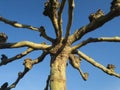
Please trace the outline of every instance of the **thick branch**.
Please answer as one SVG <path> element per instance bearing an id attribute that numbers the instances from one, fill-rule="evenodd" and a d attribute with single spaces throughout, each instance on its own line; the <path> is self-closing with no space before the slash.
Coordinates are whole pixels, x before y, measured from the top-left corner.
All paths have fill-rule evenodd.
<path id="1" fill-rule="evenodd" d="M 51 37 L 47 36 L 46 32 L 44 32 L 46 31 L 42 29 L 44 28 L 37 28 L 30 25 L 23 24 L 19 23 L 16 21 L 12 21 L 5 18 L 1 16 L 0 17 L 0 21 L 1 21 L 14 27 L 19 28 L 24 28 L 29 29 L 35 31 L 37 31 L 41 33 L 41 37 L 42 36 L 46 39 L 50 41 L 54 41 L 53 40 Z"/>
<path id="2" fill-rule="evenodd" d="M 59 1 L 57 0 L 48 0 L 45 4 L 45 9 L 43 13 L 44 15 L 49 17 L 51 20 L 52 24 L 53 24 L 56 35 L 57 39 L 59 36 L 59 32 L 58 21 L 57 16 L 58 18 L 58 11 L 60 4 L 59 6 Z"/>
<path id="3" fill-rule="evenodd" d="M 25 56 L 34 50 L 35 49 L 29 48 L 27 50 L 19 54 L 18 54 L 15 56 L 11 58 L 9 58 L 0 63 L 0 66 L 5 65 L 11 62 L 21 58 Z"/>
<path id="4" fill-rule="evenodd" d="M 70 33 L 70 29 L 72 24 L 73 18 L 73 11 L 75 6 L 74 1 L 75 0 L 68 0 L 69 5 L 68 12 L 68 21 L 66 29 L 66 35 L 65 36 L 66 40 L 67 40 Z"/>
<path id="5" fill-rule="evenodd" d="M 56 17 L 52 17 L 54 18 L 51 18 L 52 24 L 53 24 L 56 35 L 57 39 L 59 36 L 60 38 L 59 33 L 58 21 Z"/>
<path id="6" fill-rule="evenodd" d="M 77 45 L 72 47 L 73 50 L 75 50 L 90 43 L 97 42 L 120 42 L 120 37 L 116 36 L 114 37 L 107 37 L 93 38 L 88 38 L 88 39 L 83 41 Z"/>
<path id="7" fill-rule="evenodd" d="M 60 36 L 59 34 L 59 39 L 62 39 L 62 15 L 63 11 L 66 1 L 67 0 L 62 0 L 58 13 L 58 22 L 59 30 Z"/>
<path id="8" fill-rule="evenodd" d="M 72 43 L 82 38 L 83 36 L 89 32 L 93 31 L 105 24 L 107 22 L 120 15 L 118 13 L 116 16 L 116 10 L 112 11 L 114 10 L 111 11 L 107 14 L 104 16 L 97 18 L 95 18 L 97 19 L 93 21 L 88 24 L 89 25 L 84 26 L 77 30 L 75 32 L 72 36 L 71 34 L 71 38 L 69 39 L 71 39 L 71 43 Z"/>
<path id="9" fill-rule="evenodd" d="M 12 43 L 8 43 L 0 44 L 0 49 L 11 48 L 16 48 L 25 47 L 29 47 L 35 49 L 40 49 L 44 50 L 50 48 L 52 46 L 44 44 L 39 44 L 28 41 L 20 41 L 22 42 Z"/>
<path id="10" fill-rule="evenodd" d="M 104 72 L 110 75 L 115 76 L 119 78 L 120 78 L 120 74 L 118 74 L 105 67 L 101 64 L 97 62 L 93 59 L 82 52 L 80 51 L 75 52 L 81 57 L 86 60 L 86 61 L 90 63 L 94 66 L 100 69 Z"/>

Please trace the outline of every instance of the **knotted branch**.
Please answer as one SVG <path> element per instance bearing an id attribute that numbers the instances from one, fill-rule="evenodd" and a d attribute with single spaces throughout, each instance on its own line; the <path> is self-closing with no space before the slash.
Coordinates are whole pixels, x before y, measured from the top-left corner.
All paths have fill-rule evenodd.
<path id="1" fill-rule="evenodd" d="M 25 59 L 23 64 L 24 66 L 24 71 L 23 72 L 19 72 L 18 74 L 18 78 L 17 79 L 13 84 L 8 87 L 10 88 L 15 88 L 18 83 L 24 76 L 25 75 L 26 75 L 28 71 L 32 69 L 33 64 L 31 59 L 30 58 L 26 58 L 28 59 Z"/>
<path id="2" fill-rule="evenodd" d="M 45 29 L 43 31 L 43 26 L 42 26 L 39 28 L 35 27 L 31 25 L 22 24 L 17 22 L 18 21 L 12 21 L 1 16 L 0 17 L 0 21 L 1 21 L 14 27 L 19 28 L 24 28 L 35 31 L 42 33 L 40 35 L 44 37 L 46 39 L 52 42 L 54 40 L 46 34 Z M 1 39 L 0 41 L 1 43 Z M 1 32 L 1 34 L 2 34 L 2 33 Z M 1 37 L 1 36 L 0 35 L 0 37 Z"/>
<path id="3" fill-rule="evenodd" d="M 23 64 L 24 66 L 24 71 L 23 72 L 19 72 L 18 75 L 18 77 L 14 83 L 9 86 L 10 89 L 13 88 L 17 87 L 16 86 L 19 82 L 27 73 L 27 72 L 31 70 L 34 65 L 39 63 L 43 61 L 45 57 L 48 53 L 47 52 L 43 52 L 41 55 L 41 57 L 40 55 L 37 59 L 33 60 L 29 58 L 27 58 L 25 59 Z"/>
<path id="4" fill-rule="evenodd" d="M 23 24 L 19 23 L 16 21 L 12 21 L 5 18 L 1 16 L 0 17 L 0 21 L 1 21 L 14 27 L 19 28 L 25 28 L 35 31 L 39 31 L 39 29 L 30 25 Z"/>
<path id="5" fill-rule="evenodd" d="M 58 23 L 58 18 L 57 20 L 58 16 L 58 10 L 60 6 L 60 4 L 58 0 L 49 0 L 45 3 L 44 7 L 45 6 L 43 14 L 44 14 L 44 15 L 49 17 L 54 27 L 54 28 L 56 35 L 57 38 L 60 37 Z"/>
<path id="6" fill-rule="evenodd" d="M 54 39 L 48 36 L 45 31 L 46 31 L 44 27 L 42 25 L 39 29 L 40 33 L 41 32 L 40 36 L 41 36 L 50 41 L 50 42 L 54 42 Z"/>
<path id="7" fill-rule="evenodd" d="M 31 48 L 28 48 L 28 49 L 21 53 L 16 55 L 17 56 L 15 56 L 11 58 L 9 58 L 3 54 L 2 55 L 1 61 L 2 60 L 0 63 L 0 66 L 5 65 L 11 62 L 19 59 L 25 56 L 35 50 Z"/>
<path id="8" fill-rule="evenodd" d="M 0 43 L 2 44 L 6 43 L 6 42 L 8 38 L 8 37 L 5 33 L 1 32 L 0 35 Z"/>
<path id="9" fill-rule="evenodd" d="M 118 16 L 120 16 L 120 12 L 119 14 L 120 10 L 120 7 L 119 2 L 120 4 L 119 0 L 113 0 L 111 8 L 112 8 L 108 14 L 104 15 L 104 13 L 100 10 L 98 10 L 94 15 L 93 13 L 92 17 L 93 15 L 92 20 L 89 16 L 90 22 L 88 25 L 82 27 L 77 30 L 76 30 L 74 34 L 69 37 L 71 37 L 70 40 L 71 38 L 71 43 L 72 43 L 80 39 L 86 34 L 92 31 L 97 30 L 97 28 L 101 27 L 102 26 L 107 22 Z"/>
<path id="10" fill-rule="evenodd" d="M 87 72 L 85 73 L 84 74 L 80 67 L 81 59 L 81 58 L 74 55 L 75 54 L 70 54 L 69 60 L 70 58 L 70 63 L 73 67 L 74 68 L 78 70 L 84 81 L 85 79 L 85 82 L 88 78 L 88 73 Z"/>
<path id="11" fill-rule="evenodd" d="M 108 68 L 97 62 L 93 59 L 82 52 L 80 51 L 76 51 L 77 54 L 85 60 L 94 66 L 100 69 L 104 72 L 110 75 L 115 76 L 119 78 L 120 78 L 120 74 L 118 74 L 112 70 Z"/>

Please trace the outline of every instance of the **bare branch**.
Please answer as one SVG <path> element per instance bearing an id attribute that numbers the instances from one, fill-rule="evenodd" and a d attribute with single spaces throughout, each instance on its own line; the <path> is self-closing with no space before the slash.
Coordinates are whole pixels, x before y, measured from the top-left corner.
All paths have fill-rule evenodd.
<path id="1" fill-rule="evenodd" d="M 39 44 L 28 41 L 23 41 L 15 43 L 10 43 L 0 44 L 0 49 L 11 48 L 16 48 L 25 47 L 29 47 L 35 49 L 39 49 L 43 50 L 47 49 L 51 47 L 50 45 L 43 44 Z"/>
<path id="2" fill-rule="evenodd" d="M 75 6 L 74 1 L 75 0 L 68 0 L 69 5 L 68 12 L 68 21 L 66 29 L 66 33 L 65 38 L 67 40 L 70 33 L 70 29 L 72 24 L 73 18 L 73 11 Z"/>
<path id="3" fill-rule="evenodd" d="M 57 18 L 52 18 L 51 20 L 55 30 L 56 35 L 57 39 L 59 37 L 59 33 L 58 22 Z"/>
<path id="4" fill-rule="evenodd" d="M 40 28 L 39 28 L 31 26 L 32 25 L 21 24 L 16 21 L 12 21 L 5 18 L 1 16 L 0 17 L 0 21 L 1 21 L 14 27 L 19 28 L 24 28 L 29 29 L 35 31 L 37 31 L 41 33 L 40 35 L 44 37 L 46 39 L 52 42 L 54 40 L 46 34 L 45 29 L 43 30 L 42 26 L 43 27 L 42 25 Z"/>
<path id="5" fill-rule="evenodd" d="M 97 29 L 98 28 L 102 26 L 107 22 L 120 15 L 119 12 L 117 15 L 116 12 L 120 10 L 119 9 L 117 10 L 112 10 L 107 14 L 104 16 L 102 15 L 101 17 L 97 18 L 95 19 L 97 20 L 94 20 L 87 25 L 82 27 L 75 31 L 75 32 L 72 36 L 71 34 L 70 40 L 71 38 L 71 43 L 72 43 L 80 39 L 86 34 Z"/>
<path id="6" fill-rule="evenodd" d="M 16 21 L 12 21 L 5 18 L 1 16 L 0 17 L 0 21 L 1 21 L 14 27 L 19 28 L 25 28 L 30 29 L 34 31 L 39 31 L 39 29 L 30 25 L 22 24 L 21 24 Z"/>
<path id="7" fill-rule="evenodd" d="M 81 59 L 80 57 L 76 57 L 74 54 L 70 54 L 69 60 L 70 58 L 70 63 L 74 68 L 78 70 L 84 81 L 85 79 L 85 82 L 88 78 L 88 73 L 83 73 L 83 72 L 80 67 Z"/>
<path id="8" fill-rule="evenodd" d="M 88 38 L 88 39 L 83 41 L 77 45 L 72 47 L 73 50 L 75 50 L 90 43 L 97 42 L 120 42 L 120 37 L 116 36 L 114 37 L 107 37 L 93 38 Z"/>
<path id="9" fill-rule="evenodd" d="M 120 78 L 120 74 L 118 74 L 112 71 L 101 64 L 97 62 L 93 59 L 82 52 L 80 51 L 75 52 L 81 57 L 86 60 L 86 61 L 90 63 L 94 66 L 100 69 L 104 72 L 110 75 L 115 76 L 119 78 Z"/>
<path id="10" fill-rule="evenodd" d="M 24 66 L 24 71 L 23 72 L 19 72 L 18 74 L 18 78 L 17 79 L 13 84 L 8 87 L 11 88 L 15 88 L 18 83 L 24 76 L 28 71 L 32 69 L 33 65 L 38 64 L 40 62 L 42 62 L 45 57 L 48 53 L 47 52 L 43 52 L 41 56 L 34 60 L 32 60 L 29 58 L 25 59 L 23 64 Z"/>
<path id="11" fill-rule="evenodd" d="M 35 49 L 29 48 L 27 50 L 19 54 L 18 54 L 15 56 L 11 58 L 7 58 L 7 60 L 5 60 L 5 61 L 0 63 L 0 66 L 5 65 L 11 62 L 21 58 L 25 56 L 34 50 Z"/>
<path id="12" fill-rule="evenodd" d="M 19 72 L 18 75 L 18 77 L 14 83 L 9 86 L 10 89 L 17 87 L 16 86 L 22 78 L 26 75 L 29 70 L 25 69 L 24 70 L 23 72 Z"/>
<path id="13" fill-rule="evenodd" d="M 61 39 L 62 37 L 62 15 L 63 11 L 66 1 L 67 0 L 62 0 L 58 13 L 58 23 L 60 36 L 59 38 Z"/>
<path id="14" fill-rule="evenodd" d="M 25 60 L 23 64 L 24 66 L 24 71 L 23 72 L 19 72 L 18 74 L 18 78 L 16 80 L 13 84 L 9 86 L 10 89 L 15 88 L 18 83 L 24 76 L 24 74 L 25 76 L 27 72 L 32 69 L 33 63 L 32 65 L 32 60 L 28 58 L 26 59 Z"/>
<path id="15" fill-rule="evenodd" d="M 104 12 L 100 9 L 97 9 L 99 10 L 95 13 L 90 14 L 89 17 L 89 21 L 92 22 L 99 18 L 104 16 Z"/>
<path id="16" fill-rule="evenodd" d="M 39 30 L 41 32 L 40 36 L 42 36 L 46 39 L 52 42 L 54 42 L 54 39 L 50 37 L 46 34 L 45 29 L 42 25 Z"/>
<path id="17" fill-rule="evenodd" d="M 57 16 L 58 18 L 58 11 L 60 4 L 58 0 L 48 0 L 45 4 L 45 9 L 43 13 L 44 15 L 49 17 L 51 20 L 52 24 L 53 24 L 56 35 L 57 39 L 59 36 L 59 32 L 58 21 Z"/>

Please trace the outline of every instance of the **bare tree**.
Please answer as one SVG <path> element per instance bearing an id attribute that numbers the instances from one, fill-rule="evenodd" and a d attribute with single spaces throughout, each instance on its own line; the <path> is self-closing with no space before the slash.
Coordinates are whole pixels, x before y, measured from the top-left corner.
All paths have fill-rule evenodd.
<path id="1" fill-rule="evenodd" d="M 0 48 L 1 50 L 6 49 L 20 48 L 27 47 L 27 49 L 19 54 L 14 56 L 15 57 L 8 58 L 7 55 L 3 54 L 1 55 L 1 59 L 0 66 L 7 65 L 7 64 L 22 58 L 32 52 L 36 50 L 40 50 L 44 52 L 37 58 L 33 60 L 30 58 L 26 58 L 23 63 L 24 67 L 23 71 L 18 73 L 18 76 L 16 80 L 10 85 L 9 86 L 7 81 L 2 85 L 1 86 L 0 90 L 11 90 L 11 89 L 16 87 L 16 86 L 23 77 L 31 70 L 33 66 L 43 61 L 45 57 L 49 54 L 51 58 L 50 67 L 50 73 L 46 82 L 46 86 L 44 90 L 48 90 L 49 84 L 50 86 L 50 90 L 66 90 L 66 69 L 68 61 L 72 66 L 74 69 L 78 70 L 82 78 L 86 81 L 88 78 L 88 74 L 87 72 L 83 72 L 80 67 L 80 64 L 82 60 L 83 59 L 104 72 L 110 75 L 120 78 L 120 74 L 119 74 L 114 71 L 115 65 L 111 64 L 109 64 L 106 66 L 104 66 L 90 57 L 84 53 L 80 51 L 80 48 L 90 43 L 99 42 L 120 42 L 120 37 L 103 37 L 93 38 L 91 37 L 83 41 L 82 41 L 75 45 L 74 43 L 77 41 L 81 40 L 82 37 L 88 33 L 96 30 L 103 25 L 114 18 L 120 16 L 120 0 L 113 0 L 111 3 L 110 11 L 106 14 L 100 9 L 96 11 L 96 12 L 89 15 L 89 21 L 91 21 L 87 25 L 75 30 L 74 34 L 70 34 L 70 32 L 73 20 L 73 13 L 75 5 L 75 4 L 74 0 L 68 0 L 68 18 L 66 29 L 65 28 L 63 33 L 63 29 L 62 26 L 63 24 L 62 15 L 65 4 L 67 1 L 65 0 L 57 1 L 59 0 L 46 0 L 48 1 L 44 3 L 45 6 L 43 14 L 48 17 L 49 17 L 53 25 L 56 38 L 53 38 L 48 35 L 47 35 L 44 25 L 39 28 L 32 26 L 33 25 L 22 24 L 16 21 L 13 21 L 0 16 L 0 21 L 10 25 L 16 28 L 24 28 L 42 33 L 39 35 L 53 44 L 49 45 L 45 42 L 40 43 L 36 43 L 28 41 L 24 41 L 18 42 L 8 43 L 7 41 L 8 37 L 5 33 L 1 32 L 0 35 Z"/>

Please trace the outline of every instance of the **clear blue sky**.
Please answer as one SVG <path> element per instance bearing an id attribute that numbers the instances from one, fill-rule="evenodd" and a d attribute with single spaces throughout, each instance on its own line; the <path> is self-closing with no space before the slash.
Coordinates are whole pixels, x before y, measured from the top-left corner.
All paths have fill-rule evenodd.
<path id="1" fill-rule="evenodd" d="M 45 26 L 46 30 L 49 35 L 54 37 L 53 28 L 50 21 L 48 17 L 43 17 L 42 13 L 44 9 L 44 1 L 47 1 L 45 0 L 0 0 L 0 15 L 12 20 L 15 20 L 21 23 L 25 24 L 29 24 L 37 27 L 44 26 Z M 67 90 L 120 90 L 120 79 L 117 78 L 113 76 L 110 76 L 98 69 L 83 60 L 81 67 L 84 72 L 89 72 L 89 77 L 88 81 L 84 81 L 79 74 L 79 72 L 75 70 L 69 65 L 68 64 L 67 71 Z M 94 59 L 99 62 L 106 66 L 107 64 L 111 63 L 116 65 L 116 72 L 120 73 L 120 43 L 93 43 L 95 44 L 90 44 L 80 49 L 82 51 L 93 58 Z M 75 5 L 75 10 L 73 26 L 71 32 L 72 33 L 78 28 L 85 25 L 89 23 L 88 17 L 90 13 L 94 12 L 100 8 L 106 13 L 109 12 L 110 4 L 111 0 L 75 0 L 76 6 Z M 49 64 L 50 60 L 49 56 L 45 58 L 44 62 L 41 63 L 37 65 L 19 82 L 18 86 L 14 89 L 12 90 L 41 90 L 45 87 L 47 76 L 49 73 Z M 0 32 L 5 32 L 8 36 L 9 37 L 8 42 L 14 42 L 18 41 L 27 40 L 39 43 L 45 40 L 41 37 L 39 37 L 39 33 L 34 31 L 31 31 L 27 29 L 20 29 L 12 27 L 1 22 L 0 23 Z M 23 64 L 22 66 L 23 60 L 27 57 L 29 57 L 33 59 L 37 58 L 37 56 L 39 56 L 41 52 L 37 50 L 37 52 L 32 53 L 25 57 L 15 62 L 13 62 L 5 66 L 0 67 L 0 85 L 4 83 L 5 82 L 9 82 L 9 84 L 13 83 L 16 79 L 17 78 L 17 74 L 19 71 L 23 71 Z M 120 17 L 117 17 L 100 28 L 95 31 L 88 34 L 84 37 L 83 36 L 84 39 L 90 37 L 95 37 L 110 36 L 108 37 L 116 36 L 120 36 Z M 21 49 L 14 49 L 0 50 L 0 55 L 3 53 L 7 55 L 9 57 L 11 57 L 25 50 L 25 48 Z M 65 30 L 65 26 L 67 21 L 67 9 L 65 9 L 63 19 L 64 26 L 63 27 Z"/>

